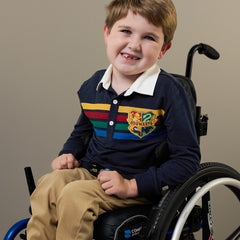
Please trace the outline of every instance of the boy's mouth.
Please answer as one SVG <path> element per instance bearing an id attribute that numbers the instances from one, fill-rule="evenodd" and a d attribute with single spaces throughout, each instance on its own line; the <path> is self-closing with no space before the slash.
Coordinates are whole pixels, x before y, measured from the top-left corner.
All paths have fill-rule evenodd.
<path id="1" fill-rule="evenodd" d="M 132 60 L 140 60 L 140 58 L 136 56 L 126 53 L 121 53 L 121 55 L 127 59 Z"/>

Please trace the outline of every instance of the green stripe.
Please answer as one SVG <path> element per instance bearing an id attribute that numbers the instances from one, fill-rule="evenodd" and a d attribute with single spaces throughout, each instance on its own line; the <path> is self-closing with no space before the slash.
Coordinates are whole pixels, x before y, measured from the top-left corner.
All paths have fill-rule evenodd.
<path id="1" fill-rule="evenodd" d="M 91 120 L 91 121 L 94 126 L 95 127 L 100 128 L 107 129 L 108 125 L 108 122 L 96 121 Z M 115 130 L 120 131 L 129 131 L 128 126 L 130 125 L 128 124 L 116 124 L 115 126 Z M 158 124 L 154 130 L 154 132 L 159 132 L 165 129 L 165 126 L 164 125 L 160 125 L 160 127 Z"/>
<path id="2" fill-rule="evenodd" d="M 126 124 L 116 124 L 115 129 L 115 130 L 122 131 L 129 131 L 128 126 L 130 125 Z M 163 130 L 165 130 L 165 126 L 164 125 L 160 125 L 160 127 L 158 124 L 154 130 L 154 132 L 159 132 Z"/>
<path id="3" fill-rule="evenodd" d="M 95 127 L 102 128 L 106 129 L 108 125 L 108 123 L 106 122 L 96 121 L 92 121 L 91 119 L 91 121 L 94 126 Z"/>
<path id="4" fill-rule="evenodd" d="M 128 126 L 130 125 L 126 124 L 116 124 L 115 129 L 115 130 L 122 131 L 129 131 Z M 163 130 L 165 130 L 165 126 L 163 125 L 157 125 L 155 129 L 154 128 L 154 132 L 159 132 Z"/>
<path id="5" fill-rule="evenodd" d="M 128 128 L 129 125 L 127 124 L 116 124 L 115 126 L 115 130 L 129 131 Z"/>

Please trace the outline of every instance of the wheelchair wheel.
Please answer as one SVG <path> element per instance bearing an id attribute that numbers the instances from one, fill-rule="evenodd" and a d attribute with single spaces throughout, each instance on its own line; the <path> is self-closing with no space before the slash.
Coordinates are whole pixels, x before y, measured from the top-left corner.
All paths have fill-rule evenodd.
<path id="1" fill-rule="evenodd" d="M 26 235 L 25 230 L 27 226 L 27 224 L 29 220 L 29 217 L 28 219 L 24 219 L 19 221 L 12 226 L 8 231 L 4 238 L 4 240 L 20 240 L 18 239 L 26 240 Z"/>
<path id="2" fill-rule="evenodd" d="M 204 185 L 214 180 L 221 178 L 228 178 L 235 179 L 240 181 L 240 175 L 237 171 L 230 167 L 224 164 L 218 163 L 203 163 L 198 173 L 182 185 L 168 191 L 159 203 L 159 204 L 155 206 L 153 210 L 154 216 L 150 220 L 149 224 L 146 228 L 147 234 L 147 239 L 156 240 L 170 239 L 172 234 L 170 230 L 177 222 L 180 214 L 179 213 L 183 210 L 185 206 L 199 189 L 203 188 Z M 200 223 L 202 219 L 198 219 L 197 224 L 193 222 L 193 226 L 187 227 L 183 229 L 180 239 L 194 239 L 192 232 L 194 232 L 200 229 Z M 238 199 L 240 202 L 240 187 L 232 186 L 230 184 L 225 187 L 228 187 Z M 189 218 L 195 222 L 194 217 L 191 218 L 191 212 Z M 195 207 L 193 211 L 196 211 Z M 205 197 L 204 195 L 202 199 Z"/>

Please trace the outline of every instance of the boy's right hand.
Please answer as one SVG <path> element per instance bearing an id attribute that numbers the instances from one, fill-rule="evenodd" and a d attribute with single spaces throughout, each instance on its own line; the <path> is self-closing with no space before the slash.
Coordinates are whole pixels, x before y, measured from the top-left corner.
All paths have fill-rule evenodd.
<path id="1" fill-rule="evenodd" d="M 72 169 L 78 167 L 79 167 L 79 163 L 76 159 L 72 154 L 63 154 L 53 160 L 51 164 L 53 170 L 56 171 L 54 170 L 67 169 Z"/>

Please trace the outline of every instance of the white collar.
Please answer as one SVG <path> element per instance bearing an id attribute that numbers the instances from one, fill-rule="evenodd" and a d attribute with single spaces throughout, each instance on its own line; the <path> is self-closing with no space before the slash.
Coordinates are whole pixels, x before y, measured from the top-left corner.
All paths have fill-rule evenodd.
<path id="1" fill-rule="evenodd" d="M 134 92 L 140 93 L 141 94 L 153 96 L 154 91 L 158 76 L 161 70 L 157 64 L 155 64 L 150 68 L 134 81 L 134 82 L 130 87 L 124 94 L 124 96 L 129 96 Z M 97 91 L 98 89 L 100 84 L 107 90 L 110 86 L 111 85 L 112 65 L 110 65 L 103 76 L 101 80 L 97 86 Z"/>

